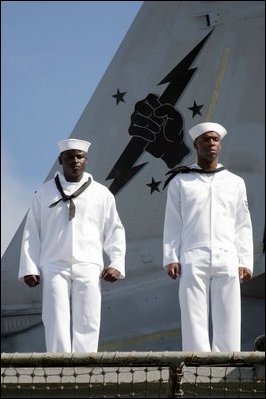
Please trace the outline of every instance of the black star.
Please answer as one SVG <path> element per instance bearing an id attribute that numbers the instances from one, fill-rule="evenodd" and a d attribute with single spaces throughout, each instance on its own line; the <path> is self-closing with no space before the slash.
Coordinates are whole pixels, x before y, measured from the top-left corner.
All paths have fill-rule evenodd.
<path id="1" fill-rule="evenodd" d="M 193 112 L 193 116 L 191 117 L 195 118 L 193 117 L 198 114 L 201 115 L 202 115 L 200 111 L 201 109 L 204 105 L 197 105 L 195 101 L 194 102 L 193 107 L 189 107 L 188 109 L 189 109 Z"/>
<path id="2" fill-rule="evenodd" d="M 127 92 L 120 92 L 119 88 L 118 90 L 117 88 L 117 92 L 114 96 L 113 94 L 112 97 L 116 98 L 116 105 L 120 102 L 125 102 L 124 98 L 123 98 L 126 93 Z"/>
<path id="3" fill-rule="evenodd" d="M 155 190 L 159 192 L 161 191 L 158 189 L 159 184 L 160 186 L 161 181 L 156 182 L 152 177 L 152 182 L 148 184 L 145 184 L 151 188 L 151 190 L 150 194 L 154 193 L 152 192 L 155 191 Z"/>

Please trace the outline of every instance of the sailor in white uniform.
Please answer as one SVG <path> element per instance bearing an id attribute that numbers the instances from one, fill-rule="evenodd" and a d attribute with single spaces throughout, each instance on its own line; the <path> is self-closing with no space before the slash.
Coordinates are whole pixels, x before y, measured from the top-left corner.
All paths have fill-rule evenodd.
<path id="1" fill-rule="evenodd" d="M 70 139 L 58 142 L 60 155 L 59 160 L 64 173 L 56 172 L 55 177 L 43 184 L 35 194 L 27 216 L 22 242 L 19 276 L 31 288 L 43 282 L 43 300 L 42 317 L 45 329 L 46 348 L 48 352 L 96 352 L 98 347 L 101 313 L 101 279 L 112 282 L 125 277 L 125 232 L 117 211 L 114 196 L 106 187 L 93 180 L 92 175 L 84 171 L 87 161 L 87 154 L 90 143 L 84 140 Z M 105 267 L 103 257 L 103 251 L 109 256 L 110 264 Z"/>
<path id="2" fill-rule="evenodd" d="M 181 313 L 182 347 L 183 351 L 240 351 L 241 335 L 241 320 L 240 281 L 246 281 L 251 278 L 253 269 L 253 243 L 251 219 L 247 203 L 246 187 L 243 179 L 225 169 L 218 161 L 218 156 L 221 150 L 221 141 L 227 132 L 224 127 L 216 123 L 208 122 L 195 125 L 189 132 L 197 153 L 197 163 L 189 167 L 180 167 L 173 170 L 168 189 L 164 229 L 164 266 L 167 270 L 170 277 L 174 279 L 180 277 L 179 298 Z M 212 323 L 212 338 L 210 333 L 209 324 L 210 318 Z"/>

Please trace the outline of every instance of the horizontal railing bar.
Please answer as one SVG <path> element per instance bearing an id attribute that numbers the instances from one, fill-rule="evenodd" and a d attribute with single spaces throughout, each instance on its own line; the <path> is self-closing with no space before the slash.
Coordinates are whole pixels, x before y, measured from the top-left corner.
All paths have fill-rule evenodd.
<path id="1" fill-rule="evenodd" d="M 191 366 L 213 366 L 222 365 L 243 366 L 253 364 L 262 364 L 265 360 L 265 352 L 176 352 L 172 351 L 156 352 L 108 352 L 86 353 L 39 353 L 35 352 L 31 353 L 1 353 L 1 367 L 61 367 L 108 366 L 144 366 L 151 365 L 169 366 L 174 367 L 183 364 Z"/>

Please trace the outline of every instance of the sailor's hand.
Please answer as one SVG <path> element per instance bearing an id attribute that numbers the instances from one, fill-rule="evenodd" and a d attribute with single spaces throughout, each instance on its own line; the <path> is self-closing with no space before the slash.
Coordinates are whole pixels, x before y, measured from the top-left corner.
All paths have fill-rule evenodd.
<path id="1" fill-rule="evenodd" d="M 176 279 L 181 276 L 181 264 L 179 263 L 172 263 L 167 266 L 167 268 L 168 272 L 167 272 L 170 277 L 175 280 Z"/>
<path id="2" fill-rule="evenodd" d="M 116 269 L 113 267 L 109 267 L 105 269 L 104 269 L 102 273 L 101 272 L 101 276 L 105 281 L 114 282 L 118 280 L 120 276 L 120 272 Z"/>
<path id="3" fill-rule="evenodd" d="M 40 284 L 40 276 L 38 275 L 28 275 L 24 276 L 24 282 L 30 287 L 34 287 Z"/>
<path id="4" fill-rule="evenodd" d="M 245 282 L 251 279 L 252 275 L 252 273 L 248 268 L 244 267 L 239 267 L 239 277 L 241 282 Z"/>

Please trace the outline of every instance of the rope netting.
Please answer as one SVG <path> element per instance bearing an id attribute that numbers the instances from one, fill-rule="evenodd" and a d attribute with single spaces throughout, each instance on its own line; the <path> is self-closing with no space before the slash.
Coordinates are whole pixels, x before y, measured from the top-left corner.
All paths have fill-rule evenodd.
<path id="1" fill-rule="evenodd" d="M 19 353 L 9 354 L 3 353 L 1 357 L 1 383 L 2 397 L 13 397 L 80 398 L 164 398 L 168 397 L 199 398 L 229 398 L 253 398 L 265 397 L 265 372 L 264 368 L 265 352 L 241 352 L 227 353 L 215 352 L 201 353 L 179 352 L 101 352 L 103 353 L 74 354 L 66 353 L 62 354 L 44 353 Z"/>

